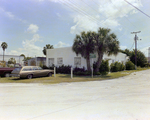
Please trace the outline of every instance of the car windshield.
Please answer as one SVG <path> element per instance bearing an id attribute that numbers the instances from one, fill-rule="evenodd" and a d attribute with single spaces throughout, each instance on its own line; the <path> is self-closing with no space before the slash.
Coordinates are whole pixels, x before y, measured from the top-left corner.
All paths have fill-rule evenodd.
<path id="1" fill-rule="evenodd" d="M 16 68 L 12 71 L 15 72 L 21 72 L 19 71 L 23 68 L 21 67 L 17 67 L 19 68 Z"/>

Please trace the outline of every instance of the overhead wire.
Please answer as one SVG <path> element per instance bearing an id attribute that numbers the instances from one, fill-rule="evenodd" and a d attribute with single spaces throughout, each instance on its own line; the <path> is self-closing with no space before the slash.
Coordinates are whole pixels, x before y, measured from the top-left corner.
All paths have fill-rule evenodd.
<path id="1" fill-rule="evenodd" d="M 80 8 L 76 6 L 76 5 L 69 2 L 66 3 L 59 0 L 61 3 L 70 8 L 78 13 L 79 13 L 87 17 L 91 20 L 94 20 L 91 22 L 95 22 L 95 23 L 100 25 L 101 24 L 104 22 L 102 22 L 100 23 L 99 20 L 90 15 Z"/>
<path id="2" fill-rule="evenodd" d="M 134 41 L 130 49 L 129 49 L 130 51 L 133 47 L 134 45 Z"/>
<path id="3" fill-rule="evenodd" d="M 132 4 L 126 0 L 124 0 L 124 1 L 139 11 L 143 14 L 147 16 L 149 19 L 150 17 L 149 15 L 145 13 L 137 7 Z"/>
<path id="4" fill-rule="evenodd" d="M 106 21 L 100 22 L 98 21 L 100 20 L 94 17 L 88 13 L 81 7 L 79 7 L 79 5 L 73 1 L 69 1 L 63 2 L 60 0 L 59 0 L 60 2 L 61 3 L 73 10 L 77 12 L 77 13 L 81 13 L 80 14 L 85 16 L 90 20 L 95 23 L 99 25 L 102 25 L 103 23 L 107 26 L 104 22 Z M 90 8 L 97 13 L 100 14 L 99 12 L 96 12 L 98 11 L 94 9 L 85 2 L 82 0 L 81 1 L 81 2 L 88 6 Z M 130 23 L 133 27 L 137 27 L 134 25 L 133 25 L 129 19 L 125 17 L 128 21 L 129 23 L 130 21 Z M 118 9 L 113 3 L 111 0 L 110 0 L 113 5 Z M 92 0 L 94 4 L 95 3 L 97 5 L 94 0 Z M 107 19 L 109 18 L 107 18 L 101 14 L 101 15 Z M 124 36 L 125 32 L 124 34 L 120 37 Z M 111 15 L 110 17 L 112 17 Z"/>

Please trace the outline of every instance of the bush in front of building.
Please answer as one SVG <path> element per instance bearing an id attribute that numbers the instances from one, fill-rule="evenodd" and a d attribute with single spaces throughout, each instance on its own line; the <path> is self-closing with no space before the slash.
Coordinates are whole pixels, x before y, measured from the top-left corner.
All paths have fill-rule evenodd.
<path id="1" fill-rule="evenodd" d="M 95 75 L 107 75 L 109 72 L 109 60 L 102 60 L 99 70 L 99 72 L 95 72 L 96 70 L 96 62 L 93 63 L 94 76 Z"/>
<path id="2" fill-rule="evenodd" d="M 129 62 L 126 62 L 125 66 L 126 64 L 126 70 L 134 70 L 135 68 L 134 62 L 133 64 L 131 61 L 127 61 Z"/>
<path id="3" fill-rule="evenodd" d="M 113 72 L 123 71 L 125 68 L 124 64 L 117 61 L 113 63 L 111 63 L 110 67 L 110 71 Z"/>
<path id="4" fill-rule="evenodd" d="M 43 65 L 42 68 L 45 69 L 50 69 L 45 65 Z"/>
<path id="5" fill-rule="evenodd" d="M 101 64 L 99 69 L 100 75 L 107 75 L 109 72 L 109 60 L 102 60 Z"/>
<path id="6" fill-rule="evenodd" d="M 64 66 L 66 65 L 61 65 L 63 66 L 56 67 L 56 73 L 69 74 L 71 73 L 71 66 L 70 65 Z"/>

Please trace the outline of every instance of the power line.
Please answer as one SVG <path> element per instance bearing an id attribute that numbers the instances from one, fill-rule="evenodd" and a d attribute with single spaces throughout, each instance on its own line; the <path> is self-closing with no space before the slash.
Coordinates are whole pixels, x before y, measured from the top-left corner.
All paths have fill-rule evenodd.
<path id="1" fill-rule="evenodd" d="M 136 28 L 138 28 L 134 25 L 133 25 L 130 20 L 126 17 L 125 17 L 128 21 L 129 23 L 130 21 L 130 24 Z M 112 0 L 109 1 L 112 3 L 118 10 L 118 6 L 117 8 L 116 5 L 115 6 L 113 2 L 112 1 Z M 121 11 L 121 10 L 120 9 L 120 11 Z"/>
<path id="2" fill-rule="evenodd" d="M 93 19 L 94 19 L 94 20 L 97 24 L 102 25 L 103 23 L 108 27 L 109 26 L 105 24 L 107 23 L 104 23 L 105 21 L 104 19 L 102 22 L 98 21 L 100 20 L 92 16 L 86 12 L 85 11 L 82 7 L 79 8 L 78 4 L 73 1 L 69 1 L 71 2 L 67 3 L 76 7 L 75 9 L 79 9 L 78 10 L 83 12 L 88 16 Z M 99 14 L 101 14 L 104 18 L 108 19 L 110 17 L 107 18 L 96 10 L 97 9 L 94 9 L 85 2 L 82 0 L 80 1 L 82 2 L 86 5 L 87 5 L 89 9 L 90 6 L 90 8 Z M 71 9 L 72 9 L 72 8 L 71 7 Z"/>
<path id="3" fill-rule="evenodd" d="M 135 8 L 139 11 L 145 15 L 150 18 L 150 16 L 148 15 L 138 8 L 130 3 L 126 0 L 123 0 L 126 2 L 130 5 Z"/>
<path id="4" fill-rule="evenodd" d="M 70 8 L 78 13 L 82 14 L 82 15 L 86 16 L 91 20 L 97 24 L 98 22 L 99 24 L 99 20 L 98 20 L 87 13 L 83 10 L 79 8 L 78 9 L 78 5 L 77 7 L 74 3 L 74 5 L 69 2 L 67 2 L 67 4 L 61 1 L 58 1 Z"/>
<path id="5" fill-rule="evenodd" d="M 134 41 L 130 49 L 128 50 L 131 50 L 134 45 Z"/>

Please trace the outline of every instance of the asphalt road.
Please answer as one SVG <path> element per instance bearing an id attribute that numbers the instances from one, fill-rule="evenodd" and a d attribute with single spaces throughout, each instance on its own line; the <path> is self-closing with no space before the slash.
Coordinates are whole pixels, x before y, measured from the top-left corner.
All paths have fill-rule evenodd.
<path id="1" fill-rule="evenodd" d="M 41 84 L 24 84 L 16 83 L 10 84 L 8 83 L 4 84 L 0 84 L 0 120 L 149 120 L 150 118 L 150 70 L 134 73 L 128 76 L 116 79 L 101 81 L 86 82 L 72 83 L 67 83 L 51 85 Z"/>

